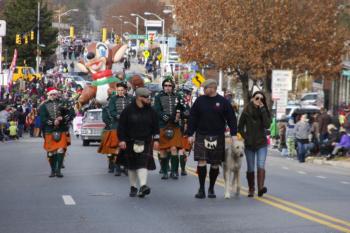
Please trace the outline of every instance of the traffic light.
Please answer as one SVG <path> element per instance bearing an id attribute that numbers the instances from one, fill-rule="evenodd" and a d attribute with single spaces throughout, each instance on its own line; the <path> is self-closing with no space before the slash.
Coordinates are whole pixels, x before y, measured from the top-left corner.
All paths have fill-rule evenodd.
<path id="1" fill-rule="evenodd" d="M 115 44 L 120 44 L 121 43 L 120 38 L 118 35 L 115 35 Z"/>
<path id="2" fill-rule="evenodd" d="M 105 42 L 107 39 L 107 28 L 103 28 L 102 31 L 102 42 Z"/>
<path id="3" fill-rule="evenodd" d="M 19 34 L 16 34 L 16 44 L 20 45 L 21 43 L 22 45 L 21 36 Z"/>
<path id="4" fill-rule="evenodd" d="M 74 28 L 72 25 L 70 28 L 70 37 L 72 41 L 74 38 Z"/>
<path id="5" fill-rule="evenodd" d="M 29 39 L 28 41 L 28 35 L 25 35 L 24 38 L 25 44 L 28 44 Z"/>
<path id="6" fill-rule="evenodd" d="M 31 31 L 30 34 L 30 40 L 33 41 L 34 39 L 34 31 Z"/>

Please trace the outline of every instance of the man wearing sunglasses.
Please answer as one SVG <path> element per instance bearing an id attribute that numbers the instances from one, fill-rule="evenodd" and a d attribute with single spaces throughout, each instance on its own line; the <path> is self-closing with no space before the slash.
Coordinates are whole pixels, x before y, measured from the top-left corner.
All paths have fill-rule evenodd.
<path id="1" fill-rule="evenodd" d="M 182 136 L 180 127 L 179 123 L 180 123 L 181 112 L 183 108 L 183 100 L 179 95 L 175 93 L 175 84 L 171 78 L 166 78 L 162 84 L 163 89 L 155 98 L 154 107 L 158 114 L 159 119 L 160 135 L 160 157 L 161 171 L 163 175 L 161 179 L 168 179 L 169 159 L 168 152 L 170 152 L 171 164 L 171 172 L 170 177 L 173 179 L 178 179 L 179 173 L 178 175 L 179 159 L 178 150 L 182 148 Z"/>
<path id="2" fill-rule="evenodd" d="M 149 186 L 147 186 L 147 180 L 148 170 L 155 170 L 155 165 L 153 157 L 153 147 L 158 151 L 159 143 L 159 127 L 157 114 L 151 106 L 150 91 L 145 88 L 138 88 L 135 93 L 136 97 L 134 101 L 124 109 L 120 117 L 118 127 L 118 137 L 120 142 L 119 145 L 121 150 L 125 150 L 130 184 L 130 197 L 134 197 L 138 194 L 139 197 L 143 197 L 146 195 L 150 194 L 151 190 Z M 137 183 L 139 183 L 139 190 L 137 187 Z"/>
<path id="3" fill-rule="evenodd" d="M 131 96 L 127 94 L 127 85 L 125 82 L 121 82 L 117 84 L 117 91 L 116 95 L 112 96 L 109 102 L 108 107 L 112 120 L 112 128 L 113 134 L 114 134 L 118 135 L 117 130 L 120 117 L 121 114 L 124 109 L 132 102 L 132 98 Z M 120 176 L 122 171 L 126 173 L 125 169 L 123 170 L 121 168 L 122 162 L 122 156 L 124 156 L 120 153 L 119 148 L 117 148 L 115 154 L 114 154 L 109 157 L 109 161 L 111 164 L 111 171 L 113 172 L 114 168 L 114 164 L 113 164 L 115 161 L 115 174 L 116 176 Z"/>
<path id="4" fill-rule="evenodd" d="M 48 100 L 41 104 L 39 111 L 42 124 L 44 129 L 45 129 L 44 134 L 44 148 L 47 152 L 48 159 L 51 169 L 51 173 L 49 177 L 63 177 L 61 170 L 65 153 L 67 148 L 70 144 L 69 129 L 69 125 L 75 116 L 75 113 L 72 105 L 68 105 L 66 101 L 60 99 L 58 90 L 51 87 L 47 89 Z"/>

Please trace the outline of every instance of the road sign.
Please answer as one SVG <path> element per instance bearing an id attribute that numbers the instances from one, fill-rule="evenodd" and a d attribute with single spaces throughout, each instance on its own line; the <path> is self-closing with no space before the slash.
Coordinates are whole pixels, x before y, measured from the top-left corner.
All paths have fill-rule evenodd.
<path id="1" fill-rule="evenodd" d="M 203 82 L 205 82 L 205 78 L 198 72 L 196 72 L 196 75 L 192 78 L 192 82 L 196 87 L 200 88 Z"/>
<path id="2" fill-rule="evenodd" d="M 148 60 L 149 55 L 150 57 L 150 52 L 147 50 L 145 50 L 143 54 L 146 60 L 147 58 Z"/>
<path id="3" fill-rule="evenodd" d="M 145 22 L 144 26 L 147 27 L 162 27 L 162 21 L 160 20 L 145 20 Z"/>
<path id="4" fill-rule="evenodd" d="M 286 114 L 286 109 L 288 101 L 288 91 L 293 89 L 292 88 L 292 78 L 293 72 L 290 70 L 273 70 L 272 75 L 272 99 L 276 101 L 276 114 L 277 118 L 279 118 Z"/>
<path id="5" fill-rule="evenodd" d="M 133 39 L 138 40 L 143 40 L 147 39 L 147 35 L 141 35 L 133 34 L 129 34 L 128 37 L 129 40 Z"/>
<path id="6" fill-rule="evenodd" d="M 2 20 L 0 20 L 0 37 L 4 37 L 6 34 L 6 21 Z"/>

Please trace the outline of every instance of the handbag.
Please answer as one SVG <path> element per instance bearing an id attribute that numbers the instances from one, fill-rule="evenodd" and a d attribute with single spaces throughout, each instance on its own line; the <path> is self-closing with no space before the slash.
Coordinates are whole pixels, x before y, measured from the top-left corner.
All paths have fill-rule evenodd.
<path id="1" fill-rule="evenodd" d="M 58 132 L 56 131 L 52 133 L 53 140 L 56 142 L 59 142 L 61 139 L 61 132 Z"/>
<path id="2" fill-rule="evenodd" d="M 206 149 L 211 150 L 215 150 L 217 147 L 218 136 L 206 136 L 204 140 L 204 145 Z"/>
<path id="3" fill-rule="evenodd" d="M 143 142 L 145 141 L 135 140 L 133 144 L 133 151 L 138 154 L 144 152 L 145 144 L 145 142 Z"/>

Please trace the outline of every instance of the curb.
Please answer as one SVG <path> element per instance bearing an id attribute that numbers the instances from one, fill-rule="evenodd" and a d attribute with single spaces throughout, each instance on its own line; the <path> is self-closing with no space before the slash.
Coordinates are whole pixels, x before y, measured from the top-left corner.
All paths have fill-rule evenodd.
<path id="1" fill-rule="evenodd" d="M 350 168 L 350 160 L 342 160 L 336 161 L 326 160 L 325 158 L 309 157 L 307 159 L 306 157 L 306 162 L 309 163 L 320 165 L 326 165 L 345 168 Z"/>

